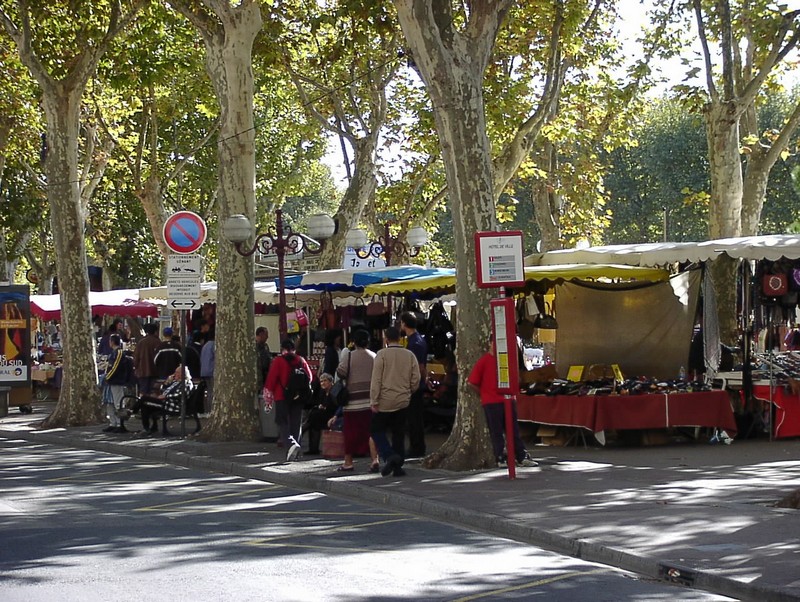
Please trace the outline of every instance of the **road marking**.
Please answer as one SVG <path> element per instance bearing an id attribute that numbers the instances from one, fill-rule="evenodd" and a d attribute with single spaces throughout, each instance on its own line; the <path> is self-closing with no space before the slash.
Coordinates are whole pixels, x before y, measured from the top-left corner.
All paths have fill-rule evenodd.
<path id="1" fill-rule="evenodd" d="M 181 506 L 181 510 L 185 509 L 185 505 L 232 497 L 248 495 L 254 493 L 282 488 L 278 485 L 271 485 L 269 486 L 256 488 L 245 491 L 240 491 L 201 497 L 185 499 L 158 505 L 134 509 L 137 512 L 155 512 L 161 510 L 168 509 L 177 506 Z"/>
<path id="2" fill-rule="evenodd" d="M 355 524 L 346 524 L 319 530 L 308 529 L 297 533 L 293 533 L 258 539 L 242 542 L 246 545 L 259 546 L 271 546 L 277 541 L 290 538 L 296 538 L 305 535 L 314 536 L 335 534 L 342 531 L 347 530 L 370 527 L 400 522 L 413 521 L 418 520 L 414 517 L 410 516 L 403 516 L 405 517 Z M 295 543 L 290 544 L 274 544 L 277 545 L 291 546 Z"/>
<path id="3" fill-rule="evenodd" d="M 456 599 L 451 602 L 469 602 L 492 596 L 521 590 L 549 584 L 555 582 L 582 576 L 592 575 L 613 572 L 609 569 L 595 569 L 595 570 L 583 572 L 572 572 L 519 585 L 484 592 Z"/>

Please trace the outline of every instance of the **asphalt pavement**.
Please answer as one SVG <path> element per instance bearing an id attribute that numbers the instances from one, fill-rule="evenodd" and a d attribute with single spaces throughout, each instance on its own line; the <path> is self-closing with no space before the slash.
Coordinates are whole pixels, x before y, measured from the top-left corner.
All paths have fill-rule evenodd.
<path id="1" fill-rule="evenodd" d="M 393 508 L 630 571 L 641 575 L 745 600 L 771 601 L 800 600 L 800 510 L 775 507 L 776 502 L 800 488 L 800 440 L 737 439 L 730 445 L 708 443 L 707 435 L 695 441 L 676 437 L 661 446 L 528 446 L 539 467 L 518 467 L 513 481 L 505 469 L 461 472 L 424 469 L 419 458 L 407 461 L 405 477 L 382 477 L 368 472 L 369 458 L 357 459 L 354 473 L 335 472 L 339 462 L 310 456 L 291 463 L 285 462 L 285 451 L 271 442 L 206 443 L 191 437 L 146 437 L 139 433 L 105 434 L 102 425 L 41 431 L 38 425 L 55 404 L 35 404 L 33 414 L 23 415 L 12 408 L 9 416 L 0 419 L 0 437 L 105 451 L 146 460 L 196 468 L 291 486 Z M 434 450 L 446 437 L 441 434 L 428 435 L 428 450 Z"/>

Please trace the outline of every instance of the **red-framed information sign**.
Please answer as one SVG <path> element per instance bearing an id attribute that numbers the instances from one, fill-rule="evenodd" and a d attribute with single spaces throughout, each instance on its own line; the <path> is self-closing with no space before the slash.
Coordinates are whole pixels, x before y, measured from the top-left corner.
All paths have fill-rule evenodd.
<path id="1" fill-rule="evenodd" d="M 515 302 L 513 298 L 490 299 L 492 322 L 492 334 L 496 352 L 498 388 L 500 392 L 512 395 L 517 395 L 519 387 L 519 372 L 516 331 L 515 312 Z"/>
<path id="2" fill-rule="evenodd" d="M 475 232 L 475 241 L 477 268 L 477 285 L 482 288 L 497 287 L 522 287 L 525 281 L 523 235 L 521 231 L 510 231 L 506 232 Z"/>

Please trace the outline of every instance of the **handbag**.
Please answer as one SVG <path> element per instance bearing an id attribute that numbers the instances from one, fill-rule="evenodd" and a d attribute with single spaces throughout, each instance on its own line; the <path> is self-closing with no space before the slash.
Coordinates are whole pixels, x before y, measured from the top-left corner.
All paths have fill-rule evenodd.
<path id="1" fill-rule="evenodd" d="M 323 292 L 320 296 L 320 303 L 321 303 L 319 315 L 319 327 L 327 330 L 337 328 L 338 324 L 338 320 L 333 303 L 331 292 Z"/>
<path id="2" fill-rule="evenodd" d="M 551 309 L 549 304 L 545 303 L 545 313 L 539 314 L 534 321 L 534 327 L 540 329 L 557 329 L 558 325 L 556 319 L 551 313 Z"/>
<path id="3" fill-rule="evenodd" d="M 322 454 L 325 459 L 336 459 L 344 457 L 344 434 L 342 431 L 328 430 L 322 430 Z"/>
<path id="4" fill-rule="evenodd" d="M 377 292 L 372 298 L 371 302 L 366 306 L 366 316 L 372 317 L 381 316 L 388 313 L 388 309 L 381 299 Z"/>
<path id="5" fill-rule="evenodd" d="M 391 324 L 391 316 L 389 312 L 388 307 L 384 304 L 379 295 L 375 294 L 372 298 L 372 300 L 366 307 L 366 322 L 370 329 L 381 329 L 388 328 Z"/>
<path id="6" fill-rule="evenodd" d="M 762 289 L 764 295 L 770 297 L 778 297 L 786 294 L 788 287 L 787 277 L 785 273 L 780 273 L 776 274 L 763 274 Z"/>

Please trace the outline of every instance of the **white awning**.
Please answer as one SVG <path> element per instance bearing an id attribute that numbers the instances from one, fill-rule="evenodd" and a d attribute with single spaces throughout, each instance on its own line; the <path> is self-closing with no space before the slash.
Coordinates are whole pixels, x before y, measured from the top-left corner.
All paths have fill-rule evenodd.
<path id="1" fill-rule="evenodd" d="M 674 263 L 701 262 L 711 260 L 724 253 L 731 257 L 752 260 L 768 259 L 773 261 L 781 258 L 796 259 L 800 258 L 800 235 L 771 235 L 729 238 L 700 242 L 669 242 L 598 246 L 581 249 L 566 249 L 528 256 L 526 260 L 526 265 L 548 265 L 589 263 L 594 264 L 619 264 L 643 266 L 662 266 Z"/>

